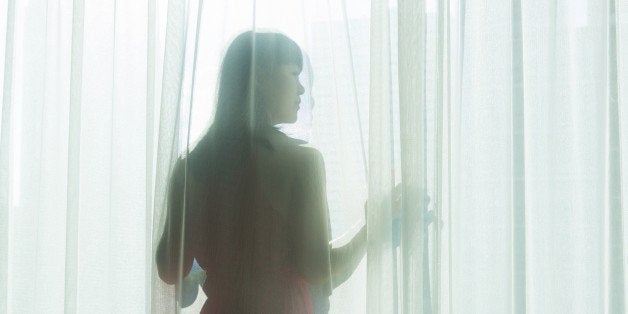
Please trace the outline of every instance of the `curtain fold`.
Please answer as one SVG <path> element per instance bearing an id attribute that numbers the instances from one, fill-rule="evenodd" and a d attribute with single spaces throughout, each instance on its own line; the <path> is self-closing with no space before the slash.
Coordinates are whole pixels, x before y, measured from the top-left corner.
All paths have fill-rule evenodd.
<path id="1" fill-rule="evenodd" d="M 152 210 L 154 207 L 154 186 L 155 144 L 155 117 L 158 112 L 155 107 L 158 102 L 158 92 L 157 85 L 160 80 L 157 68 L 157 52 L 158 48 L 157 37 L 158 32 L 157 21 L 158 4 L 157 0 L 149 0 L 147 3 L 147 17 L 146 30 L 147 34 L 146 43 L 147 68 L 146 75 L 146 110 L 145 169 L 146 173 L 145 182 L 145 198 L 146 206 L 144 210 L 145 218 L 144 224 L 152 228 L 145 228 L 145 260 L 150 262 L 152 266 L 153 255 L 154 257 L 152 236 L 153 216 Z M 146 267 L 144 271 L 144 287 L 152 287 L 144 291 L 144 302 L 147 306 L 146 312 L 152 312 L 153 278 L 153 267 Z"/>
<path id="2" fill-rule="evenodd" d="M 188 127 L 182 117 L 182 106 L 183 83 L 186 72 L 185 62 L 186 62 L 187 41 L 189 20 L 189 1 L 168 1 L 163 64 L 163 68 L 161 76 L 161 93 L 159 105 L 159 120 L 157 128 L 158 139 L 155 155 L 155 181 L 152 220 L 152 241 L 150 258 L 151 272 L 151 297 L 150 310 L 155 311 L 173 312 L 177 309 L 175 287 L 166 285 L 158 276 L 154 258 L 157 246 L 163 232 L 166 211 L 168 182 L 172 167 L 179 155 L 181 148 L 181 135 L 185 141 Z"/>
<path id="3" fill-rule="evenodd" d="M 392 230 L 390 222 L 392 218 L 392 201 L 389 195 L 395 183 L 391 166 L 391 150 L 393 145 L 390 130 L 390 91 L 389 77 L 391 62 L 390 58 L 389 9 L 387 1 L 371 1 L 370 79 L 369 112 L 369 147 L 368 162 L 369 162 L 367 224 L 368 233 L 367 240 L 367 300 L 367 313 L 377 313 L 392 312 L 395 301 L 393 297 L 393 255 L 397 253 L 392 246 Z M 371 296 L 382 296 L 376 298 Z"/>
<path id="4" fill-rule="evenodd" d="M 522 9 L 520 0 L 512 0 L 512 36 L 512 72 L 511 129 L 511 176 L 512 194 L 511 198 L 512 208 L 512 267 L 513 293 L 512 308 L 514 313 L 526 313 L 526 193 L 526 180 L 525 171 L 526 167 L 525 156 L 525 116 L 524 73 L 522 21 Z"/>
<path id="5" fill-rule="evenodd" d="M 608 212 L 605 216 L 605 220 L 608 224 L 608 244 L 605 248 L 608 268 L 605 275 L 608 279 L 608 303 L 604 307 L 611 313 L 618 313 L 625 312 L 626 302 L 626 288 L 624 250 L 624 228 L 622 184 L 621 179 L 622 174 L 621 151 L 621 140 L 619 102 L 619 93 L 618 89 L 619 81 L 617 33 L 617 8 L 615 0 L 608 0 L 607 39 L 608 59 L 607 66 L 608 78 L 607 103 L 608 108 L 606 122 L 608 135 L 606 137 L 608 141 L 607 146 L 608 163 L 606 173 L 606 203 L 608 207 Z"/>
<path id="6" fill-rule="evenodd" d="M 78 292 L 78 240 L 79 234 L 78 230 L 79 198 L 79 177 L 80 139 L 81 121 L 80 116 L 82 97 L 83 48 L 84 28 L 84 1 L 78 0 L 73 2 L 72 12 L 70 82 L 70 99 L 68 116 L 69 122 L 68 137 L 67 194 L 65 249 L 65 273 L 64 296 L 64 311 L 76 314 L 78 306 L 77 296 Z"/>
<path id="7" fill-rule="evenodd" d="M 423 241 L 425 224 L 424 225 L 425 170 L 424 140 L 425 122 L 425 44 L 426 40 L 425 1 L 405 1 L 398 2 L 398 52 L 399 112 L 401 172 L 402 200 L 403 208 L 401 228 L 401 275 L 403 279 L 401 285 L 401 304 L 399 308 L 402 313 L 418 313 L 425 312 L 426 307 L 431 301 L 424 298 L 424 269 L 427 265 L 425 258 L 424 250 L 428 250 Z"/>
<path id="8" fill-rule="evenodd" d="M 10 112 L 12 112 L 11 99 L 13 64 L 14 28 L 15 20 L 15 1 L 7 1 L 6 6 L 6 23 L 3 27 L 4 50 L 2 48 L 3 63 L 2 67 L 4 75 L 2 77 L 2 112 L 0 134 L 0 145 L 3 149 L 0 152 L 0 186 L 7 187 L 10 182 L 9 174 L 10 166 L 10 157 L 9 150 L 5 148 L 10 145 L 11 138 L 10 135 L 11 125 Z M 10 192 L 8 188 L 2 188 L 0 191 L 0 296 L 8 296 L 8 281 L 9 275 L 8 271 L 9 251 L 9 220 Z M 8 312 L 8 298 L 0 297 L 0 311 Z"/>

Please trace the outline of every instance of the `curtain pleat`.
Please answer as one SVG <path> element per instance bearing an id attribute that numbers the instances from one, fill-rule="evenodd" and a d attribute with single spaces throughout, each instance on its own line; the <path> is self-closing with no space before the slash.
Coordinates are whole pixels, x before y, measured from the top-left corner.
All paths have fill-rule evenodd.
<path id="1" fill-rule="evenodd" d="M 149 227 L 145 222 L 145 213 L 141 210 L 147 206 L 144 196 L 146 172 L 145 168 L 147 111 L 143 105 L 146 101 L 147 91 L 146 75 L 147 71 L 147 43 L 146 39 L 147 2 L 139 2 L 115 1 L 113 7 L 115 30 L 113 35 L 114 41 L 112 87 L 112 139 L 110 145 L 112 153 L 110 162 L 112 170 L 111 178 L 109 244 L 113 253 L 110 259 L 111 279 L 115 284 L 112 285 L 111 298 L 115 301 L 111 312 L 144 312 L 147 304 L 136 302 L 144 298 L 145 285 L 143 269 L 148 266 L 144 257 L 145 240 L 142 236 Z M 129 134 L 126 126 L 133 126 L 135 132 Z"/>
<path id="2" fill-rule="evenodd" d="M 617 17 L 615 0 L 608 0 L 608 33 L 607 37 L 608 43 L 607 47 L 608 51 L 608 93 L 607 97 L 608 105 L 607 121 L 608 131 L 608 157 L 607 176 L 605 180 L 607 184 L 607 198 L 606 203 L 608 207 L 607 221 L 608 225 L 608 245 L 607 249 L 608 267 L 606 275 L 608 279 L 608 302 L 607 309 L 609 313 L 620 313 L 625 312 L 625 263 L 624 259 L 623 208 L 622 181 L 621 143 L 618 80 L 618 65 L 617 26 Z"/>
<path id="3" fill-rule="evenodd" d="M 155 175 L 154 171 L 155 157 L 155 115 L 156 117 L 155 108 L 157 101 L 157 53 L 157 0 L 147 0 L 146 49 L 146 100 L 145 159 L 145 170 L 146 174 L 145 183 L 145 196 L 144 225 L 146 226 L 144 236 L 145 267 L 144 272 L 144 303 L 146 306 L 145 312 L 152 313 L 152 307 L 153 257 L 153 246 L 152 239 L 153 227 L 154 189 Z"/>
<path id="4" fill-rule="evenodd" d="M 371 1 L 370 81 L 369 114 L 369 163 L 367 224 L 368 228 L 367 245 L 367 313 L 390 313 L 393 309 L 393 278 L 393 254 L 396 254 L 392 246 L 391 210 L 392 205 L 390 197 L 385 197 L 392 192 L 394 182 L 391 177 L 392 172 L 390 156 L 390 150 L 393 144 L 390 132 L 390 100 L 389 69 L 391 65 L 389 52 L 390 46 L 388 27 L 389 13 L 387 1 Z"/>
<path id="5" fill-rule="evenodd" d="M 425 160 L 424 149 L 425 128 L 423 124 L 425 111 L 425 34 L 425 1 L 399 1 L 398 61 L 399 81 L 400 143 L 403 216 L 401 226 L 401 243 L 402 291 L 401 296 L 402 304 L 401 308 L 403 313 L 421 313 L 424 309 L 424 303 L 431 301 L 424 299 L 424 267 L 427 262 L 424 258 L 424 250 L 429 249 L 423 244 L 424 230 L 424 209 L 425 173 L 419 169 L 424 169 Z"/>
<path id="6" fill-rule="evenodd" d="M 526 269 L 526 307 L 528 312 L 551 311 L 560 310 L 542 295 L 560 296 L 564 290 L 558 279 L 563 272 L 552 271 L 566 266 L 561 262 L 569 259 L 560 255 L 567 251 L 565 247 L 566 228 L 560 225 L 566 215 L 566 201 L 562 195 L 567 188 L 561 189 L 567 179 L 566 144 L 559 139 L 568 139 L 569 130 L 560 131 L 566 127 L 569 110 L 563 97 L 566 73 L 564 65 L 565 55 L 565 14 L 559 14 L 565 10 L 558 1 L 546 3 L 541 1 L 533 3 L 522 3 L 522 19 L 525 43 L 524 52 L 526 71 L 524 91 L 527 105 L 525 109 L 526 181 Z M 555 151 L 564 151 L 564 154 L 555 154 Z M 550 231 L 554 238 L 546 236 Z"/>
<path id="7" fill-rule="evenodd" d="M 8 312 L 8 285 L 9 271 L 8 267 L 9 257 L 9 211 L 11 200 L 10 196 L 12 191 L 10 188 L 11 151 L 7 148 L 11 143 L 11 131 L 12 97 L 13 73 L 14 35 L 15 21 L 15 0 L 9 0 L 6 9 L 6 15 L 5 40 L 3 52 L 4 60 L 2 86 L 2 113 L 0 133 L 0 169 L 0 312 Z"/>
<path id="8" fill-rule="evenodd" d="M 512 172 L 512 244 L 513 264 L 512 269 L 513 283 L 513 313 L 526 313 L 526 216 L 525 218 L 526 208 L 525 151 L 525 124 L 524 120 L 525 114 L 524 77 L 522 19 L 521 4 L 520 0 L 512 0 L 512 104 L 511 112 L 512 116 L 512 150 L 511 154 Z"/>
<path id="9" fill-rule="evenodd" d="M 70 93 L 69 115 L 68 116 L 69 126 L 67 190 L 66 231 L 65 262 L 64 313 L 77 313 L 78 275 L 78 238 L 79 190 L 79 170 L 81 122 L 82 84 L 83 62 L 84 14 L 84 0 L 73 0 L 72 31 Z"/>
<path id="10" fill-rule="evenodd" d="M 350 71 L 351 85 L 351 95 L 353 99 L 353 103 L 355 110 L 355 115 L 357 122 L 357 126 L 359 133 L 360 145 L 363 168 L 364 168 L 365 177 L 368 177 L 368 164 L 366 154 L 366 149 L 365 140 L 362 122 L 362 116 L 358 99 L 358 93 L 356 79 L 356 72 L 355 68 L 356 64 L 354 60 L 351 44 L 350 27 L 347 11 L 346 0 L 341 1 L 342 14 L 344 25 L 344 36 L 346 40 L 346 49 L 348 54 Z"/>
<path id="11" fill-rule="evenodd" d="M 178 155 L 180 148 L 180 119 L 181 97 L 184 71 L 187 31 L 188 2 L 169 0 L 168 4 L 165 48 L 164 53 L 163 68 L 159 116 L 158 137 L 155 165 L 155 191 L 152 232 L 152 257 L 154 257 L 158 242 L 164 230 L 167 182 L 170 175 L 170 170 Z M 159 279 L 153 258 L 151 262 L 152 266 L 151 308 L 166 312 L 173 312 L 176 308 L 174 287 L 167 285 Z"/>
<path id="12" fill-rule="evenodd" d="M 449 26 L 449 1 L 439 0 L 438 3 L 436 60 L 436 92 L 434 132 L 434 152 L 433 156 L 434 178 L 434 193 L 433 191 L 434 207 L 433 243 L 431 252 L 428 241 L 428 247 L 423 249 L 430 251 L 433 258 L 433 263 L 428 259 L 423 262 L 429 266 L 429 271 L 431 275 L 433 284 L 432 290 L 428 281 L 428 288 L 430 288 L 431 294 L 431 298 L 423 302 L 431 302 L 430 308 L 436 313 L 440 313 L 441 301 L 441 283 L 442 239 L 442 228 L 441 224 L 443 209 L 443 184 L 444 163 L 447 159 L 443 152 L 446 137 L 443 135 L 446 103 L 450 99 L 447 91 L 450 85 L 448 81 L 449 77 L 448 68 L 449 70 L 449 34 L 447 30 Z M 430 234 L 428 226 L 425 226 L 427 232 L 423 234 Z M 423 188 L 427 191 L 429 189 L 427 186 Z M 425 176 L 430 175 L 426 172 Z"/>

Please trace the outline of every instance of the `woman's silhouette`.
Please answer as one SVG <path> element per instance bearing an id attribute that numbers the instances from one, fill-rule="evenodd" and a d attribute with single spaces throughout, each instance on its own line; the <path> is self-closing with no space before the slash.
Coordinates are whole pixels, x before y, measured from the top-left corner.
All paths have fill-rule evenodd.
<path id="1" fill-rule="evenodd" d="M 345 280 L 357 265 L 365 251 L 366 228 L 362 228 L 347 246 L 331 250 L 328 235 L 328 215 L 323 158 L 317 150 L 303 146 L 301 141 L 288 137 L 272 126 L 282 123 L 294 123 L 303 89 L 298 79 L 303 64 L 301 51 L 295 42 L 284 35 L 276 33 L 245 32 L 236 37 L 227 50 L 221 68 L 215 118 L 209 130 L 188 155 L 177 160 L 170 180 L 166 226 L 158 247 L 156 259 L 160 278 L 170 284 L 176 283 L 189 272 L 194 258 L 207 274 L 203 289 L 208 298 L 201 313 L 312 313 L 312 306 L 308 284 L 322 287 L 329 296 L 333 287 Z"/>

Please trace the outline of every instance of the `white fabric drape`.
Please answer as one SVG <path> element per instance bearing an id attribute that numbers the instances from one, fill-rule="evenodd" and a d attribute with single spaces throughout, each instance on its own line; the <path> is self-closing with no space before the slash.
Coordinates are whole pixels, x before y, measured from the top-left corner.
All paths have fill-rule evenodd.
<path id="1" fill-rule="evenodd" d="M 621 139 L 625 139 L 626 77 L 626 3 L 611 1 L 515 1 L 492 3 L 461 0 L 428 4 L 426 56 L 427 163 L 428 192 L 436 202 L 431 207 L 442 220 L 442 227 L 430 226 L 431 245 L 430 254 L 432 297 L 435 311 L 446 313 L 624 313 L 626 298 L 626 241 L 625 226 L 626 207 L 622 201 L 625 184 L 622 167 L 626 160 Z"/>
<path id="2" fill-rule="evenodd" d="M 0 51 L 3 62 L 1 169 L 0 242 L 0 312 L 5 313 L 115 313 L 137 313 L 146 311 L 147 260 L 152 254 L 146 235 L 151 229 L 151 210 L 147 203 L 146 191 L 151 188 L 153 168 L 147 161 L 152 159 L 153 123 L 154 84 L 149 77 L 162 62 L 154 60 L 158 52 L 154 50 L 155 30 L 148 30 L 149 20 L 155 21 L 155 2 L 47 1 L 3 1 L 0 10 L 3 45 Z M 153 6 L 150 18 L 148 5 Z"/>
<path id="3" fill-rule="evenodd" d="M 330 313 L 621 313 L 626 311 L 628 258 L 626 225 L 628 182 L 622 171 L 628 163 L 628 125 L 626 118 L 628 87 L 628 2 L 615 0 L 499 1 L 434 0 L 396 1 L 203 1 L 0 1 L 0 82 L 2 97 L 0 136 L 0 313 L 169 313 L 176 309 L 174 289 L 158 280 L 154 266 L 154 249 L 162 230 L 167 180 L 176 157 L 194 144 L 212 120 L 219 62 L 229 41 L 240 32 L 252 28 L 280 30 L 295 40 L 310 58 L 313 70 L 302 75 L 306 90 L 296 126 L 281 126 L 285 132 L 308 141 L 325 156 L 332 236 L 339 237 L 363 217 L 363 202 L 368 199 L 369 251 L 351 279 L 333 291 Z M 394 186 L 404 189 L 399 247 L 391 211 Z M 195 304 L 181 312 L 197 313 L 205 298 L 201 293 Z"/>

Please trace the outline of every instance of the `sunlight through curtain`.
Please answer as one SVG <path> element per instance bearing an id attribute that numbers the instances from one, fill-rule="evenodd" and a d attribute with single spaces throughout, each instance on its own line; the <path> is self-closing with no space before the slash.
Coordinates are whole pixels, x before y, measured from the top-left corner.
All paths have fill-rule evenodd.
<path id="1" fill-rule="evenodd" d="M 497 1 L 438 0 L 307 1 L 277 0 L 20 1 L 0 0 L 0 82 L 2 99 L 0 127 L 0 313 L 199 313 L 207 297 L 196 283 L 193 295 L 182 285 L 167 285 L 158 276 L 154 257 L 166 220 L 168 186 L 176 160 L 194 148 L 214 120 L 220 65 L 230 42 L 244 30 L 281 31 L 301 47 L 305 62 L 299 78 L 304 89 L 296 123 L 278 125 L 279 130 L 321 152 L 325 165 L 331 247 L 346 245 L 366 218 L 367 231 L 366 253 L 351 276 L 315 305 L 316 313 L 618 313 L 626 312 L 628 255 L 626 226 L 628 182 L 622 171 L 628 163 L 628 96 L 628 2 L 615 0 Z M 195 265 L 186 283 L 203 277 Z M 401 212 L 394 212 L 399 192 Z"/>

